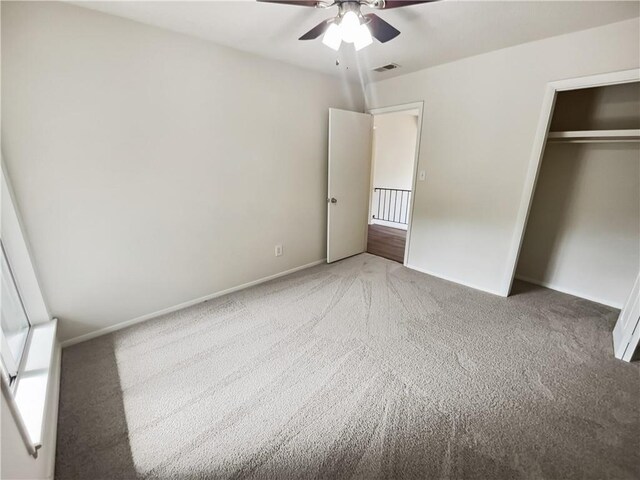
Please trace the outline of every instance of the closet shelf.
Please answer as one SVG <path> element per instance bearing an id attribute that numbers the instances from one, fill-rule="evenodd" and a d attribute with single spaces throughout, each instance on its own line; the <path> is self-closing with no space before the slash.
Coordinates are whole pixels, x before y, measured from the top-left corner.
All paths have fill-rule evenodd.
<path id="1" fill-rule="evenodd" d="M 549 132 L 548 136 L 548 140 L 554 142 L 579 143 L 592 143 L 635 142 L 640 142 L 640 129 L 626 129 L 624 130 L 596 130 L 574 131 L 563 131 Z"/>

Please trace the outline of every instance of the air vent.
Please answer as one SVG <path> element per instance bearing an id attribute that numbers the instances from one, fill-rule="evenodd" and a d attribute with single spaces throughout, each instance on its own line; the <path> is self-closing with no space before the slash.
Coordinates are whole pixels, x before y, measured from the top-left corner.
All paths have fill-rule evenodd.
<path id="1" fill-rule="evenodd" d="M 378 72 L 383 72 L 399 68 L 401 66 L 400 65 L 393 63 L 391 63 L 386 65 L 373 69 L 373 71 Z"/>

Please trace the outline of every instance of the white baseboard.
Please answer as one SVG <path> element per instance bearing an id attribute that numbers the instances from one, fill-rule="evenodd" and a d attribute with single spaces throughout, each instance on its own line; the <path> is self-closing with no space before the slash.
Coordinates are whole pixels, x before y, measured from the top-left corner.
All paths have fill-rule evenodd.
<path id="1" fill-rule="evenodd" d="M 547 282 L 541 281 L 524 276 L 516 274 L 514 279 L 516 279 L 546 288 L 581 298 L 607 306 L 618 309 L 622 309 L 622 305 L 617 304 L 608 300 L 590 295 L 585 293 L 558 285 L 551 282 Z"/>
<path id="2" fill-rule="evenodd" d="M 408 264 L 407 263 L 406 267 L 413 270 L 435 277 L 458 284 L 477 290 L 481 291 L 495 295 L 505 297 L 502 293 L 492 290 L 457 279 L 451 277 L 445 276 L 435 272 Z"/>
<path id="3" fill-rule="evenodd" d="M 62 348 L 77 344 L 130 326 L 139 323 L 170 313 L 222 296 L 231 293 L 264 283 L 326 262 L 326 258 L 281 272 L 233 287 L 198 298 L 145 315 L 121 322 L 111 326 L 70 339 L 66 340 L 61 343 Z"/>

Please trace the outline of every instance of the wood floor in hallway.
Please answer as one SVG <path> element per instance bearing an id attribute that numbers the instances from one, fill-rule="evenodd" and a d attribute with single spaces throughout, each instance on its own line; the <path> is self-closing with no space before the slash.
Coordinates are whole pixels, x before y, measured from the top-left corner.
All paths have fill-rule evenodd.
<path id="1" fill-rule="evenodd" d="M 372 254 L 392 260 L 400 263 L 404 263 L 404 257 L 406 238 L 406 230 L 379 225 L 371 224 L 368 228 L 367 252 Z"/>

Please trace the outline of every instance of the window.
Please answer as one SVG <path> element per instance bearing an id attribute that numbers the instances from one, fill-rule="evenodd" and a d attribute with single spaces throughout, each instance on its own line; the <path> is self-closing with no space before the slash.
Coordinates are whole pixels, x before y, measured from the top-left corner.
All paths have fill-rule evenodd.
<path id="1" fill-rule="evenodd" d="M 51 396 L 49 387 L 51 380 L 58 382 L 52 376 L 59 361 L 59 350 L 56 346 L 57 320 L 51 318 L 43 298 L 20 224 L 19 217 L 4 168 L 0 168 L 0 212 L 2 217 L 0 239 L 0 382 L 4 398 L 29 454 L 35 456 L 42 445 L 46 419 L 47 403 Z"/>
<path id="2" fill-rule="evenodd" d="M 0 239 L 0 246 L 2 251 L 1 266 L 1 295 L 0 299 L 1 313 L 1 356 L 4 368 L 11 379 L 15 378 L 25 349 L 30 326 L 25 309 L 3 246 Z"/>

